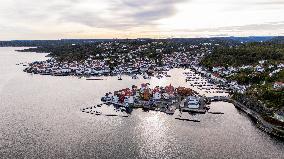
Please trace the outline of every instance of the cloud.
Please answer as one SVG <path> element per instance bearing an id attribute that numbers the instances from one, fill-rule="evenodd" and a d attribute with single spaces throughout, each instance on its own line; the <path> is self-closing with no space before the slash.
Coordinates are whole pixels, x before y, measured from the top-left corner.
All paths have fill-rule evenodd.
<path id="1" fill-rule="evenodd" d="M 92 27 L 107 28 L 119 29 L 123 28 L 127 29 L 135 27 L 140 27 L 156 25 L 156 21 L 165 18 L 172 16 L 176 13 L 175 5 L 178 3 L 184 2 L 187 0 L 123 0 L 119 1 L 109 1 L 108 6 L 103 11 L 99 11 L 93 10 L 94 11 L 87 10 L 87 11 L 82 8 L 77 8 L 77 11 L 73 9 L 68 10 L 64 12 L 60 16 L 60 21 L 69 22 L 73 22 L 78 23 Z"/>
<path id="2" fill-rule="evenodd" d="M 176 11 L 175 5 L 182 2 L 184 2 L 187 0 L 135 0 L 137 1 L 129 0 L 123 0 L 112 4 L 115 6 L 111 7 L 115 10 L 120 10 L 120 8 L 123 8 L 123 10 L 127 10 L 127 12 L 121 13 L 121 16 L 132 18 L 134 20 L 139 23 L 144 23 L 148 24 L 160 19 L 167 18 L 174 15 Z"/>
<path id="3" fill-rule="evenodd" d="M 197 35 L 197 37 L 208 36 L 210 37 L 215 36 L 213 37 L 220 36 L 248 36 L 271 35 L 277 35 L 275 36 L 283 35 L 284 29 L 284 21 L 279 21 L 281 22 L 273 22 L 258 24 L 241 25 L 237 26 L 216 27 L 212 28 L 194 29 L 183 29 L 169 30 L 164 32 L 164 34 L 168 34 L 174 31 L 175 35 L 182 35 L 186 37 L 187 35 L 187 37 L 191 35 Z"/>
<path id="4" fill-rule="evenodd" d="M 103 1 L 99 0 L 31 0 L 24 1 L 20 0 L 11 0 L 8 2 L 3 1 L 2 4 L 6 4 L 5 11 L 2 13 L 11 19 L 19 19 L 33 22 L 37 21 L 38 23 L 49 20 L 61 23 L 76 23 L 92 27 L 117 29 L 118 28 L 124 28 L 141 27 L 149 25 L 155 25 L 157 20 L 173 16 L 176 12 L 175 4 L 188 1 L 190 0 L 107 0 Z"/>
<path id="5" fill-rule="evenodd" d="M 56 38 L 66 38 L 60 35 L 76 33 L 77 36 L 81 31 L 83 36 L 94 33 L 96 35 L 108 35 L 108 37 L 115 37 L 115 35 L 137 35 L 137 37 L 145 35 L 159 35 L 157 36 L 169 35 L 173 36 L 185 33 L 194 33 L 202 35 L 212 33 L 229 35 L 234 33 L 245 32 L 249 35 L 252 33 L 275 32 L 275 34 L 283 33 L 283 10 L 284 0 L 187 0 L 23 0 L 0 0 L 0 38 L 9 38 L 17 37 L 27 34 L 28 37 L 33 34 L 41 38 L 47 35 L 52 35 Z M 14 36 L 9 37 L 9 34 Z"/>
<path id="6" fill-rule="evenodd" d="M 280 21 L 282 22 L 272 22 L 260 24 L 252 24 L 240 26 L 234 26 L 224 27 L 216 28 L 216 30 L 221 31 L 234 31 L 238 32 L 245 31 L 275 31 L 280 29 L 284 29 L 284 21 Z"/>
<path id="7" fill-rule="evenodd" d="M 253 2 L 254 4 L 259 5 L 284 5 L 284 1 L 282 0 L 261 0 Z"/>

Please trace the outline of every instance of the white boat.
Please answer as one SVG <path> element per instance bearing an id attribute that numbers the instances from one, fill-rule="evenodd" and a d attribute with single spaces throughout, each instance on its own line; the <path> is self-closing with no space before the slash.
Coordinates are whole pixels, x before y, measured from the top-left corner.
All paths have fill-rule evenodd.
<path id="1" fill-rule="evenodd" d="M 118 80 L 122 80 L 121 75 L 121 73 L 118 77 Z"/>
<path id="2" fill-rule="evenodd" d="M 132 76 L 132 79 L 139 79 L 137 75 L 136 74 Z"/>
<path id="3" fill-rule="evenodd" d="M 147 75 L 149 74 L 145 73 L 143 76 L 144 79 L 150 79 L 151 77 Z"/>
<path id="4" fill-rule="evenodd" d="M 159 75 L 155 76 L 159 79 L 163 78 L 163 77 L 160 73 Z"/>
<path id="5" fill-rule="evenodd" d="M 167 74 L 164 76 L 168 77 L 172 77 L 170 75 Z"/>

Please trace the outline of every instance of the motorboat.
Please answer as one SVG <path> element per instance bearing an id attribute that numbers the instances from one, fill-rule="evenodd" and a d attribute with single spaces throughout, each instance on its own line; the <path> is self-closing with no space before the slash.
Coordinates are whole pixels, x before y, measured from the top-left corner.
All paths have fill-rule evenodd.
<path id="1" fill-rule="evenodd" d="M 132 76 L 132 79 L 139 79 L 137 75 L 136 74 Z"/>
<path id="2" fill-rule="evenodd" d="M 118 80 L 122 80 L 121 75 L 121 73 L 118 77 Z"/>

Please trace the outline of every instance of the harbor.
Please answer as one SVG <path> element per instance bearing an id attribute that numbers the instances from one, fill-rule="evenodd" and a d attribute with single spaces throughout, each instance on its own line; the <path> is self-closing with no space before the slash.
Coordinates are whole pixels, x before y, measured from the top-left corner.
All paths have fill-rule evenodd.
<path id="1" fill-rule="evenodd" d="M 100 158 L 146 158 L 145 153 L 154 158 L 175 158 L 179 156 L 183 158 L 221 158 L 229 155 L 233 158 L 272 158 L 283 157 L 283 142 L 270 136 L 258 129 L 244 113 L 235 108 L 233 104 L 221 101 L 211 102 L 209 111 L 205 114 L 194 114 L 177 110 L 171 115 L 158 111 L 145 111 L 141 108 L 133 108 L 128 114 L 122 106 L 117 108 L 112 105 L 97 105 L 102 104 L 101 99 L 107 92 L 113 92 L 136 85 L 140 87 L 142 83 L 149 83 L 152 89 L 156 86 L 165 87 L 171 84 L 175 89 L 179 86 L 189 88 L 207 97 L 220 96 L 225 96 L 225 93 L 218 93 L 213 90 L 207 93 L 205 89 L 200 90 L 197 86 L 191 86 L 189 82 L 185 82 L 184 73 L 192 70 L 176 69 L 171 70 L 167 73 L 172 77 L 159 79 L 155 77 L 145 79 L 138 75 L 139 79 L 134 79 L 130 76 L 121 75 L 123 80 L 118 81 L 116 76 L 110 77 L 99 77 L 105 80 L 95 81 L 88 81 L 85 77 L 79 78 L 71 76 L 60 77 L 33 75 L 22 72 L 23 67 L 15 64 L 36 61 L 46 61 L 46 54 L 39 54 L 33 53 L 23 54 L 14 52 L 15 48 L 0 48 L 0 73 L 0 96 L 1 100 L 0 115 L 2 119 L 0 123 L 2 128 L 0 142 L 0 152 L 3 157 L 24 158 L 55 158 L 67 156 L 71 158 L 75 156 L 79 158 L 92 158 L 96 156 Z M 220 112 L 225 114 L 219 115 L 213 114 L 209 112 Z M 88 107 L 89 114 L 81 110 Z M 89 112 L 92 105 L 93 114 Z M 244 148 L 248 151 L 243 153 Z"/>
<path id="2" fill-rule="evenodd" d="M 132 109 L 141 109 L 145 112 L 153 111 L 158 112 L 164 113 L 170 115 L 174 115 L 175 119 L 183 121 L 191 121 L 196 122 L 201 120 L 194 120 L 186 118 L 180 118 L 183 113 L 185 114 L 225 114 L 222 112 L 215 112 L 209 111 L 211 102 L 230 102 L 229 95 L 219 87 L 216 85 L 211 83 L 205 79 L 199 79 L 197 73 L 195 76 L 196 79 L 205 81 L 211 86 L 210 89 L 202 87 L 188 83 L 188 81 L 179 79 L 183 81 L 183 86 L 178 86 L 174 87 L 173 85 L 153 86 L 149 83 L 143 83 L 138 86 L 133 84 L 131 87 L 105 93 L 105 95 L 101 97 L 102 104 L 97 104 L 106 107 L 113 107 L 116 112 L 113 116 L 122 116 L 120 115 L 114 115 L 118 112 L 123 112 L 127 114 L 131 115 Z M 175 69 L 180 73 L 174 75 L 173 71 L 169 71 L 170 74 L 175 76 L 181 76 L 189 74 L 191 71 L 179 69 Z M 95 105 L 92 109 L 94 115 L 97 111 Z M 85 111 L 86 107 L 82 112 L 91 113 Z M 218 87 L 219 91 L 214 92 Z M 208 90 L 211 90 L 210 94 Z M 161 79 L 157 79 L 158 81 Z"/>

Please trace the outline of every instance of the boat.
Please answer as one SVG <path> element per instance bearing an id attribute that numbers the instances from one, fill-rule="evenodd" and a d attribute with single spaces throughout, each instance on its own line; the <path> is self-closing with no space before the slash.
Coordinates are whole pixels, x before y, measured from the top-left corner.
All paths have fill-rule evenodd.
<path id="1" fill-rule="evenodd" d="M 167 109 L 165 113 L 167 114 L 172 115 L 175 113 L 175 108 L 171 107 L 168 109 Z"/>
<path id="2" fill-rule="evenodd" d="M 150 105 L 143 105 L 143 106 L 142 110 L 145 111 L 149 111 L 150 109 Z"/>
<path id="3" fill-rule="evenodd" d="M 96 110 L 95 115 L 101 115 L 102 113 L 101 112 L 97 112 Z"/>
<path id="4" fill-rule="evenodd" d="M 113 99 L 110 97 L 109 98 L 109 94 L 106 94 L 105 96 L 101 98 L 101 101 L 105 102 L 109 102 Z M 101 105 L 96 105 L 99 107 L 101 107 Z"/>
<path id="5" fill-rule="evenodd" d="M 172 77 L 170 75 L 167 74 L 164 76 L 168 77 Z"/>
<path id="6" fill-rule="evenodd" d="M 51 75 L 51 73 L 47 72 L 42 72 L 44 73 L 40 73 L 40 75 Z"/>
<path id="7" fill-rule="evenodd" d="M 155 76 L 159 79 L 163 78 L 163 76 L 159 74 L 160 75 Z"/>
<path id="8" fill-rule="evenodd" d="M 137 75 L 136 74 L 132 76 L 132 79 L 139 79 Z"/>
<path id="9" fill-rule="evenodd" d="M 122 80 L 121 75 L 121 73 L 118 77 L 118 80 Z"/>
<path id="10" fill-rule="evenodd" d="M 166 113 L 166 114 L 171 115 L 172 115 L 176 112 L 175 111 L 171 111 L 167 110 Z"/>
<path id="11" fill-rule="evenodd" d="M 127 110 L 126 109 L 125 107 L 121 107 L 121 111 L 123 112 Z"/>
<path id="12" fill-rule="evenodd" d="M 145 73 L 143 76 L 144 79 L 151 79 L 151 77 L 147 75 L 149 74 Z"/>

